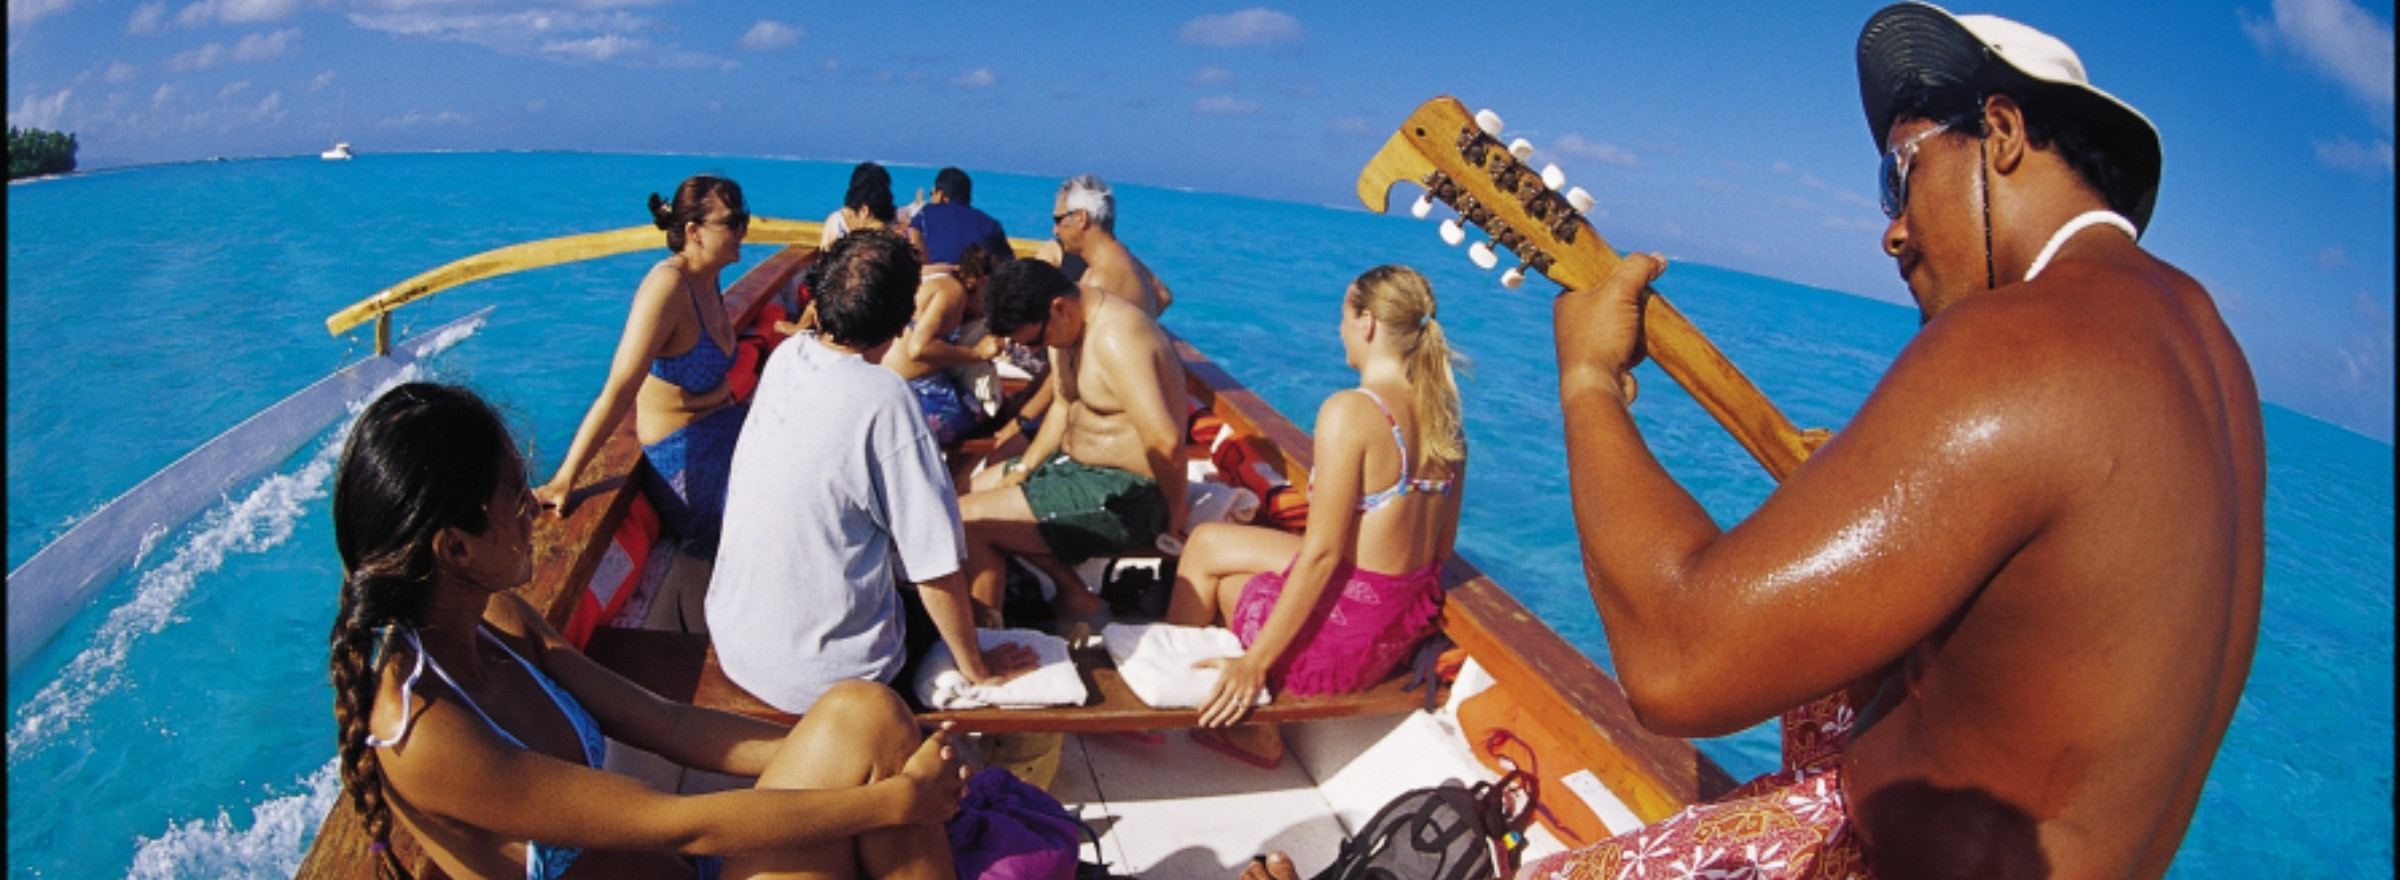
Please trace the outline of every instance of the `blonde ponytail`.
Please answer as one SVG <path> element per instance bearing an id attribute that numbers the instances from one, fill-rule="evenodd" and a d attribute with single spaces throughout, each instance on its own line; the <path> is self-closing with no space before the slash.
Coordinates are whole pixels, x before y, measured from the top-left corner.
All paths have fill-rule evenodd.
<path id="1" fill-rule="evenodd" d="M 1436 312 L 1437 306 L 1428 280 L 1407 266 L 1385 265 L 1366 271 L 1353 282 L 1345 298 L 1349 307 L 1370 313 L 1385 328 L 1402 334 L 1405 374 L 1414 391 L 1412 406 L 1418 437 L 1412 447 L 1416 460 L 1410 463 L 1410 473 L 1424 474 L 1433 465 L 1449 471 L 1466 456 L 1460 400 L 1454 369 L 1467 367 L 1466 359 L 1451 350 Z"/>

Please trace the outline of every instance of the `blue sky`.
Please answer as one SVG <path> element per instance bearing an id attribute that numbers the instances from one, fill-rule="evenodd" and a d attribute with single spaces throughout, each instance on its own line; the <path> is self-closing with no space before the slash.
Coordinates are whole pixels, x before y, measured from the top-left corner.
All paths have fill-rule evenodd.
<path id="1" fill-rule="evenodd" d="M 8 123 L 76 132 L 84 167 L 318 151 L 339 137 L 362 151 L 561 149 L 859 158 L 1060 176 L 1089 171 L 1112 180 L 1348 207 L 1361 164 L 1415 104 L 1442 92 L 1493 110 L 1599 198 L 1594 224 L 1620 245 L 1904 304 L 1908 294 L 1876 244 L 1875 155 L 1858 105 L 1851 49 L 1873 2 L 1209 5 L 1141 3 L 747 3 L 664 0 L 162 0 L 8 0 Z M 2390 0 L 2258 0 L 2107 4 L 2061 0 L 1997 0 L 1954 11 L 2002 13 L 2053 33 L 2077 48 L 2096 83 L 2144 111 L 2162 131 L 2168 157 L 2148 246 L 2210 287 L 2251 357 L 2266 398 L 2388 442 L 2393 436 L 2394 57 Z M 768 213 L 814 218 L 831 206 L 759 207 Z"/>

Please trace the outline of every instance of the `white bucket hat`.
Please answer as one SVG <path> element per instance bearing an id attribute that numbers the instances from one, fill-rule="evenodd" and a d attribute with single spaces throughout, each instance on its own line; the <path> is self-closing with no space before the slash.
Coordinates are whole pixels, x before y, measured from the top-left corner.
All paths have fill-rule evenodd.
<path id="1" fill-rule="evenodd" d="M 1879 150 L 1884 149 L 1898 101 L 1912 91 L 1966 86 L 1984 95 L 2037 89 L 2067 101 L 2078 122 L 2123 170 L 2128 219 L 2145 230 L 2154 206 L 2164 156 L 2159 135 L 2145 116 L 2126 103 L 2091 85 L 2078 55 L 2061 40 L 2020 23 L 1988 14 L 1956 16 L 1929 4 L 1905 1 L 1879 10 L 1864 26 L 1856 50 L 1861 97 L 1871 134 Z"/>

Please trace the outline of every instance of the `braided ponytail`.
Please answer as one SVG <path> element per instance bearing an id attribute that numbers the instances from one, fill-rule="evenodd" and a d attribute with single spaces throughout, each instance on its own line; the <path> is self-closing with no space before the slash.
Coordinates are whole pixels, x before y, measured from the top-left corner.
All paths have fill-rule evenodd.
<path id="1" fill-rule="evenodd" d="M 1410 267 L 1384 264 L 1359 275 L 1344 298 L 1347 306 L 1371 314 L 1387 331 L 1403 334 L 1405 375 L 1414 391 L 1412 409 L 1419 439 L 1411 446 L 1417 460 L 1409 463 L 1411 473 L 1419 473 L 1436 464 L 1450 469 L 1465 458 L 1465 440 L 1454 367 L 1466 367 L 1466 359 L 1451 350 L 1436 314 L 1437 305 L 1428 280 Z"/>
<path id="2" fill-rule="evenodd" d="M 343 450 L 333 496 L 334 538 L 345 568 L 336 619 L 328 639 L 340 773 L 345 791 L 375 844 L 380 878 L 411 876 L 389 845 L 392 819 L 377 751 L 366 743 L 384 662 L 395 655 L 401 633 L 423 624 L 431 604 L 436 572 L 433 536 L 450 527 L 481 535 L 491 524 L 485 506 L 515 450 L 504 424 L 486 403 L 464 388 L 412 382 L 395 388 L 369 405 L 359 418 Z"/>

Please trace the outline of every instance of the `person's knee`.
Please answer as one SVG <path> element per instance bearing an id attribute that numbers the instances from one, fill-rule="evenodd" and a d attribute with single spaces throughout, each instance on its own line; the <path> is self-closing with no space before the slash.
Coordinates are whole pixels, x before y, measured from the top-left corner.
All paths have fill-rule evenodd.
<path id="1" fill-rule="evenodd" d="M 810 709 L 808 714 L 824 716 L 824 723 L 831 724 L 840 740 L 868 745 L 880 756 L 897 750 L 904 756 L 918 741 L 914 716 L 900 696 L 888 686 L 861 680 L 845 680 L 828 689 Z"/>

